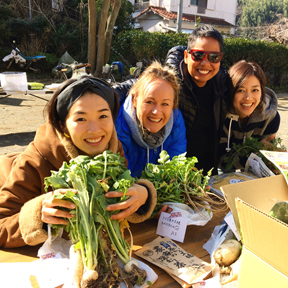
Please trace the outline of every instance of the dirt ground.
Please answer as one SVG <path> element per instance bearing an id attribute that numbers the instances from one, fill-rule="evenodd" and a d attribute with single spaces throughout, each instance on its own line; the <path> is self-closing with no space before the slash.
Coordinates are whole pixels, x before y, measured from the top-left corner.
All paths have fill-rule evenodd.
<path id="1" fill-rule="evenodd" d="M 47 102 L 51 97 L 52 94 L 39 94 L 35 89 L 35 93 L 25 95 L 21 93 L 7 96 L 8 95 L 0 95 L 0 156 L 12 152 L 22 152 L 33 139 L 37 128 L 45 122 L 43 111 Z M 52 80 L 50 77 L 38 79 L 34 76 L 27 77 L 29 82 L 39 82 L 47 85 L 52 84 Z"/>
<path id="2" fill-rule="evenodd" d="M 46 121 L 43 114 L 43 110 L 48 100 L 51 98 L 52 94 L 41 94 L 36 91 L 33 95 L 27 94 L 15 94 L 8 96 L 4 95 L 0 95 L 0 156 L 12 152 L 22 152 L 33 139 L 37 128 Z M 288 149 L 288 93 L 281 93 L 277 94 L 278 98 L 278 111 L 281 117 L 281 121 L 280 128 L 276 136 L 283 139 L 283 143 Z M 36 75 L 27 74 L 28 82 L 39 82 L 47 85 L 52 84 L 52 80 L 50 77 L 38 79 Z"/>

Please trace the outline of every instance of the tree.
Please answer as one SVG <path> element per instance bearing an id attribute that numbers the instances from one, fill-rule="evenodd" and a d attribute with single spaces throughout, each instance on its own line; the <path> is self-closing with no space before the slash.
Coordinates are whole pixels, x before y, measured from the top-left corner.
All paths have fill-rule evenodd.
<path id="1" fill-rule="evenodd" d="M 89 19 L 88 38 L 88 63 L 92 64 L 91 65 L 91 71 L 95 71 L 96 61 L 96 22 L 97 16 L 96 5 L 95 0 L 88 0 L 88 13 Z"/>
<path id="2" fill-rule="evenodd" d="M 284 16 L 287 17 L 288 0 L 257 0 L 259 1 L 251 0 L 238 0 L 238 4 L 242 6 L 242 14 L 239 20 L 239 25 L 243 27 L 253 27 L 260 26 L 266 22 L 268 24 L 272 22 L 276 13 L 283 13 Z"/>
<path id="3" fill-rule="evenodd" d="M 111 45 L 112 38 L 114 27 L 121 5 L 121 0 L 104 0 L 103 2 L 101 15 L 100 18 L 100 22 L 98 30 L 97 61 L 96 71 L 95 72 L 95 76 L 100 76 L 102 72 L 102 68 L 109 60 Z M 110 5 L 111 7 L 111 11 L 108 17 Z"/>
<path id="4" fill-rule="evenodd" d="M 121 2 L 121 6 L 119 12 L 115 25 L 117 28 L 115 32 L 115 34 L 118 34 L 124 31 L 131 30 L 134 28 L 134 24 L 136 20 L 133 17 L 134 7 L 132 3 L 128 0 L 122 0 Z"/>
<path id="5" fill-rule="evenodd" d="M 277 15 L 277 20 L 267 27 L 266 31 L 265 40 L 268 40 L 285 45 L 287 48 L 288 46 L 288 19 L 284 17 L 281 17 L 284 15 L 279 14 L 281 15 Z"/>
<path id="6" fill-rule="evenodd" d="M 92 73 L 99 77 L 102 72 L 102 66 L 109 61 L 113 32 L 115 24 L 121 5 L 121 0 L 109 0 L 97 1 L 95 4 L 95 0 L 88 0 L 89 20 L 89 29 L 88 60 L 91 66 Z M 96 48 L 96 21 L 97 9 L 95 9 L 100 7 L 101 13 L 100 18 L 98 18 L 99 28 L 98 26 L 97 45 L 97 54 L 96 69 L 95 71 Z M 95 46 L 93 43 L 95 39 Z"/>

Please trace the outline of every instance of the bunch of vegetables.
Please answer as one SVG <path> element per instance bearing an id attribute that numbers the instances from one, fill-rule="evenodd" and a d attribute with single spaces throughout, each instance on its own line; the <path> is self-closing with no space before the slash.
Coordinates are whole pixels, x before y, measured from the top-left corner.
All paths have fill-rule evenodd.
<path id="1" fill-rule="evenodd" d="M 246 160 L 248 159 L 251 153 L 255 153 L 261 158 L 268 168 L 276 170 L 275 169 L 274 165 L 265 157 L 259 152 L 260 150 L 277 151 L 287 151 L 287 149 L 282 143 L 282 138 L 275 138 L 268 144 L 260 142 L 257 138 L 251 137 L 246 139 L 244 143 L 238 144 L 233 143 L 231 151 L 225 155 L 225 157 L 223 160 L 222 170 L 225 172 L 230 172 L 233 168 L 235 169 L 245 165 Z M 241 165 L 240 162 L 244 162 Z"/>
<path id="2" fill-rule="evenodd" d="M 128 287 L 133 287 L 136 282 L 142 284 L 146 276 L 146 272 L 141 270 L 137 267 L 137 262 L 131 259 L 133 240 L 130 247 L 123 235 L 124 225 L 130 232 L 128 222 L 125 220 L 120 223 L 118 220 L 111 220 L 111 215 L 120 211 L 105 211 L 108 205 L 117 203 L 125 200 L 130 196 L 125 196 L 128 189 L 134 183 L 135 179 L 131 177 L 130 172 L 124 165 L 123 159 L 119 154 L 115 154 L 110 151 L 105 151 L 104 153 L 95 157 L 81 156 L 71 160 L 68 165 L 65 161 L 58 172 L 53 171 L 50 177 L 45 178 L 45 188 L 47 192 L 49 185 L 54 190 L 61 188 L 67 188 L 66 194 L 54 193 L 54 198 L 66 200 L 73 202 L 76 206 L 75 210 L 69 211 L 76 215 L 71 219 L 66 219 L 68 223 L 65 228 L 74 244 L 70 252 L 78 254 L 73 258 L 78 259 L 76 265 L 78 270 L 75 274 L 75 281 L 78 287 L 115 287 L 122 281 L 126 283 Z M 105 193 L 109 191 L 117 191 L 124 192 L 124 197 L 118 198 L 106 198 Z M 126 274 L 121 270 L 116 261 L 117 256 L 125 265 L 125 271 L 130 274 Z M 61 225 L 51 225 L 57 232 Z M 70 190 L 72 188 L 78 191 L 76 194 Z M 82 261 L 78 262 L 81 255 Z M 85 272 L 83 275 L 83 267 Z"/>
<path id="3" fill-rule="evenodd" d="M 280 201 L 276 203 L 275 203 L 271 209 L 269 213 L 269 215 L 287 224 L 288 224 L 288 202 L 286 201 Z"/>
<path id="4" fill-rule="evenodd" d="M 208 191 L 207 187 L 209 178 L 211 174 L 212 168 L 205 177 L 203 174 L 203 169 L 198 170 L 195 166 L 198 161 L 196 157 L 185 157 L 185 153 L 175 156 L 170 161 L 170 157 L 165 149 L 160 153 L 160 157 L 158 160 L 159 164 L 147 164 L 144 171 L 142 173 L 142 178 L 147 179 L 153 183 L 157 192 L 157 204 L 152 214 L 153 218 L 160 210 L 163 202 L 174 202 L 183 203 L 189 206 L 193 209 L 199 211 L 199 208 L 205 208 L 208 212 L 213 211 L 218 211 L 222 209 L 226 209 L 225 202 L 223 199 Z"/>

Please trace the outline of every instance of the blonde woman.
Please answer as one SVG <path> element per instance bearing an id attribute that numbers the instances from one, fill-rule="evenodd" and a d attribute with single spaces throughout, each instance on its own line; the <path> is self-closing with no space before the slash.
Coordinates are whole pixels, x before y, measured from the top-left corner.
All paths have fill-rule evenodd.
<path id="1" fill-rule="evenodd" d="M 115 125 L 118 138 L 122 143 L 126 159 L 128 160 L 128 167 L 134 177 L 140 177 L 147 163 L 158 164 L 159 155 L 162 150 L 166 150 L 171 158 L 176 155 L 186 152 L 187 141 L 186 140 L 186 130 L 184 120 L 181 113 L 177 108 L 178 104 L 179 83 L 175 73 L 171 68 L 166 67 L 155 61 L 144 71 L 137 82 L 131 88 L 128 95 L 120 109 Z"/>

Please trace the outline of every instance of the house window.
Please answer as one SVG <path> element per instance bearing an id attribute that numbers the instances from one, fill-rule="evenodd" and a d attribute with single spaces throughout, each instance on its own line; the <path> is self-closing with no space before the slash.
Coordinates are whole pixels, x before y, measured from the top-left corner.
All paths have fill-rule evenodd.
<path id="1" fill-rule="evenodd" d="M 193 5 L 198 5 L 198 0 L 190 0 L 190 4 Z"/>

